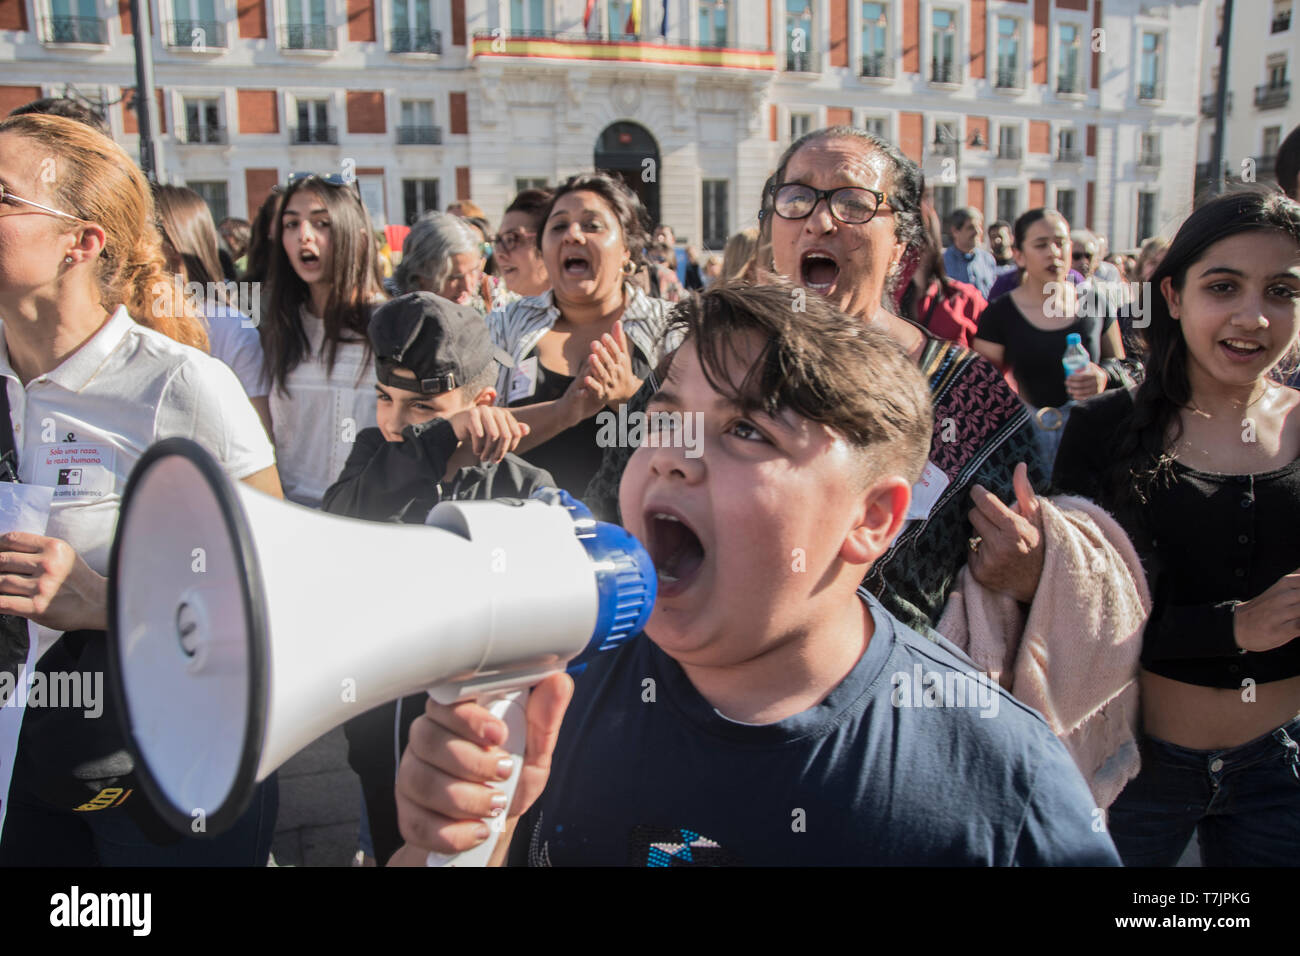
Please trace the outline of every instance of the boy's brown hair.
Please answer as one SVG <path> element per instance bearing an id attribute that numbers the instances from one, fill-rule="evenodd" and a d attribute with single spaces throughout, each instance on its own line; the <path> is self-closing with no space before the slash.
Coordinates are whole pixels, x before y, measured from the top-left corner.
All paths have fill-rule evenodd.
<path id="1" fill-rule="evenodd" d="M 738 283 L 714 286 L 675 308 L 674 328 L 684 333 L 683 345 L 694 344 L 709 385 L 743 409 L 774 415 L 787 408 L 804 418 L 827 426 L 865 454 L 863 486 L 892 471 L 916 484 L 928 459 L 933 427 L 932 408 L 928 384 L 901 346 L 885 335 L 838 311 L 827 301 L 782 279 L 761 285 Z M 731 384 L 725 369 L 745 362 L 740 349 L 749 332 L 766 341 L 738 389 Z"/>

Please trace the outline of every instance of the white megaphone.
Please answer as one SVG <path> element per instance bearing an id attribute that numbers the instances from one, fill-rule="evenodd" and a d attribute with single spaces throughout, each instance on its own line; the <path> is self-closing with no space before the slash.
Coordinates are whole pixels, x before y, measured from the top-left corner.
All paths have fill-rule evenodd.
<path id="1" fill-rule="evenodd" d="M 584 666 L 587 657 L 639 633 L 653 608 L 657 580 L 651 560 L 635 538 L 616 525 L 598 522 L 566 493 L 546 488 L 537 501 L 442 502 L 428 515 L 427 526 L 367 522 L 312 512 L 231 481 L 212 457 L 195 442 L 174 437 L 149 447 L 132 471 L 124 494 L 109 566 L 110 685 L 115 693 L 141 787 L 167 821 L 181 833 L 221 833 L 245 812 L 257 783 L 322 734 L 370 708 L 426 688 L 441 703 L 478 698 L 506 723 L 515 772 L 500 788 L 512 798 L 523 756 L 527 689 L 549 674 Z M 485 864 L 504 826 L 505 814 L 488 821 L 493 837 L 458 857 L 430 856 L 430 864 Z"/>

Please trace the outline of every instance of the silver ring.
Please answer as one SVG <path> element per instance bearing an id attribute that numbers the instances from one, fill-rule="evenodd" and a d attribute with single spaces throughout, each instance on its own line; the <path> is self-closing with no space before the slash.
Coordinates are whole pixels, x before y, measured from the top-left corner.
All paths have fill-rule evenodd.
<path id="1" fill-rule="evenodd" d="M 1035 419 L 1039 426 L 1046 430 L 1058 430 L 1063 426 L 1064 417 L 1059 409 L 1054 407 L 1041 407 L 1035 413 Z"/>

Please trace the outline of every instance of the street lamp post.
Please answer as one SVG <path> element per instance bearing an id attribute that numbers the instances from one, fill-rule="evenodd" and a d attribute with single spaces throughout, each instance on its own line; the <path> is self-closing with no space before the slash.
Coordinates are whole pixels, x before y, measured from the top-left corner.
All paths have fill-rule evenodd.
<path id="1" fill-rule="evenodd" d="M 154 80 L 152 55 L 150 10 L 148 0 L 130 0 L 130 13 L 133 31 L 136 75 L 136 87 L 135 106 L 138 120 L 140 163 L 146 178 L 157 181 L 160 164 L 160 147 L 154 134 Z"/>

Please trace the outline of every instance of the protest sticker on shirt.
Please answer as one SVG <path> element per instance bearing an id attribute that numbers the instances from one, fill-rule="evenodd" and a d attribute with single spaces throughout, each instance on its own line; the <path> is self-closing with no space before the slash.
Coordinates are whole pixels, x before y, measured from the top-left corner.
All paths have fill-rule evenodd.
<path id="1" fill-rule="evenodd" d="M 3 628 L 0 668 L 0 835 L 3 831 L 8 799 L 8 793 L 26 702 L 27 675 L 33 673 L 36 664 L 38 645 L 35 625 L 12 617 L 6 619 L 6 624 L 23 623 L 25 628 Z M 39 534 L 45 534 L 52 498 L 52 488 L 0 481 L 0 533 L 17 531 Z M 24 629 L 27 639 L 25 643 L 20 639 Z"/>
<path id="2" fill-rule="evenodd" d="M 951 481 L 944 472 L 928 461 L 920 479 L 913 487 L 911 502 L 906 517 L 908 521 L 927 518 Z"/>
<path id="3" fill-rule="evenodd" d="M 115 449 L 111 444 L 66 443 L 38 446 L 32 460 L 32 484 L 52 487 L 54 501 L 68 500 L 97 499 L 113 494 L 115 488 L 114 466 L 115 462 Z"/>
<path id="4" fill-rule="evenodd" d="M 535 355 L 520 362 L 512 374 L 507 397 L 507 403 L 530 397 L 536 392 L 538 374 L 538 359 Z"/>

